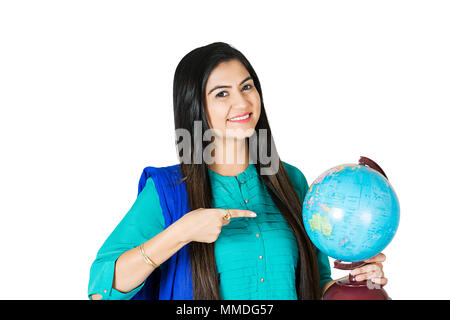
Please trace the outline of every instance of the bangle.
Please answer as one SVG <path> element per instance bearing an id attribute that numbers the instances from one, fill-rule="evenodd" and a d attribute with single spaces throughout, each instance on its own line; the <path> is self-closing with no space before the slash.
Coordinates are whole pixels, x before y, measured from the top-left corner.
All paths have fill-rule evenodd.
<path id="1" fill-rule="evenodd" d="M 143 245 L 142 243 L 139 247 L 141 256 L 143 257 L 147 264 L 148 264 L 155 268 L 155 269 L 159 267 L 160 266 L 155 263 L 144 253 Z"/>

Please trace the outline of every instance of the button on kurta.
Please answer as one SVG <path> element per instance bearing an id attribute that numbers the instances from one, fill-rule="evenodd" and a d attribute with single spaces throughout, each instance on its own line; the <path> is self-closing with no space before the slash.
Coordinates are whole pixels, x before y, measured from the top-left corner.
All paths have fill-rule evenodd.
<path id="1" fill-rule="evenodd" d="M 250 201 L 247 199 L 245 199 L 245 203 L 248 203 Z"/>
<path id="2" fill-rule="evenodd" d="M 263 283 L 264 281 L 263 277 L 262 279 L 261 277 L 260 282 Z"/>
<path id="3" fill-rule="evenodd" d="M 260 237 L 260 233 L 259 235 L 257 232 L 256 237 Z"/>

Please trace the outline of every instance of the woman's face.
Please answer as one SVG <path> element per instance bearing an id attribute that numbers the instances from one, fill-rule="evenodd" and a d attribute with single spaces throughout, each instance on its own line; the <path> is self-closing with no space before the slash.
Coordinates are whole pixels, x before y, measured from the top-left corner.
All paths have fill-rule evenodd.
<path id="1" fill-rule="evenodd" d="M 214 130 L 216 135 L 223 138 L 234 138 L 243 139 L 252 135 L 260 115 L 261 105 L 259 93 L 256 89 L 248 71 L 240 61 L 236 60 L 231 60 L 218 64 L 211 73 L 207 81 L 205 93 L 206 111 L 207 118 L 210 126 Z"/>

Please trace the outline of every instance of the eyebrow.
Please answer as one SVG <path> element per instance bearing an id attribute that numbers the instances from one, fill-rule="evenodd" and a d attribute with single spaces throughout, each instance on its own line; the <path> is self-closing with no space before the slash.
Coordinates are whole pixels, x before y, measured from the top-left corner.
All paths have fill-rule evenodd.
<path id="1" fill-rule="evenodd" d="M 231 86 L 217 86 L 215 87 L 208 92 L 208 95 L 215 90 L 223 88 L 231 88 Z M 248 76 L 248 77 L 241 81 L 239 84 L 240 85 L 253 78 L 250 76 Z"/>

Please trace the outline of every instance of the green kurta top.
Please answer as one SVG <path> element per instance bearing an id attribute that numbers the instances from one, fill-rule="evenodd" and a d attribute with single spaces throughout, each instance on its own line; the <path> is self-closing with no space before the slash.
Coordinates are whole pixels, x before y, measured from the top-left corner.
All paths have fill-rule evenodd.
<path id="1" fill-rule="evenodd" d="M 215 256 L 222 299 L 257 300 L 298 299 L 295 284 L 295 273 L 298 257 L 298 248 L 292 231 L 277 207 L 272 200 L 264 184 L 260 180 L 255 166 L 251 163 L 245 171 L 235 176 L 222 176 L 208 168 L 213 197 L 212 208 L 244 209 L 256 212 L 257 218 L 232 218 L 229 224 L 224 226 L 215 244 Z M 104 299 L 130 299 L 142 288 L 143 284 L 128 293 L 122 293 L 112 288 L 115 261 L 122 253 L 139 245 L 164 230 L 164 219 L 155 185 L 150 177 L 132 207 L 100 249 L 91 268 L 88 295 L 96 293 L 101 294 Z M 283 162 L 287 172 L 301 201 L 303 200 L 309 187 L 301 171 L 295 167 Z M 326 282 L 332 280 L 328 257 L 316 249 L 318 261 L 321 289 Z"/>

